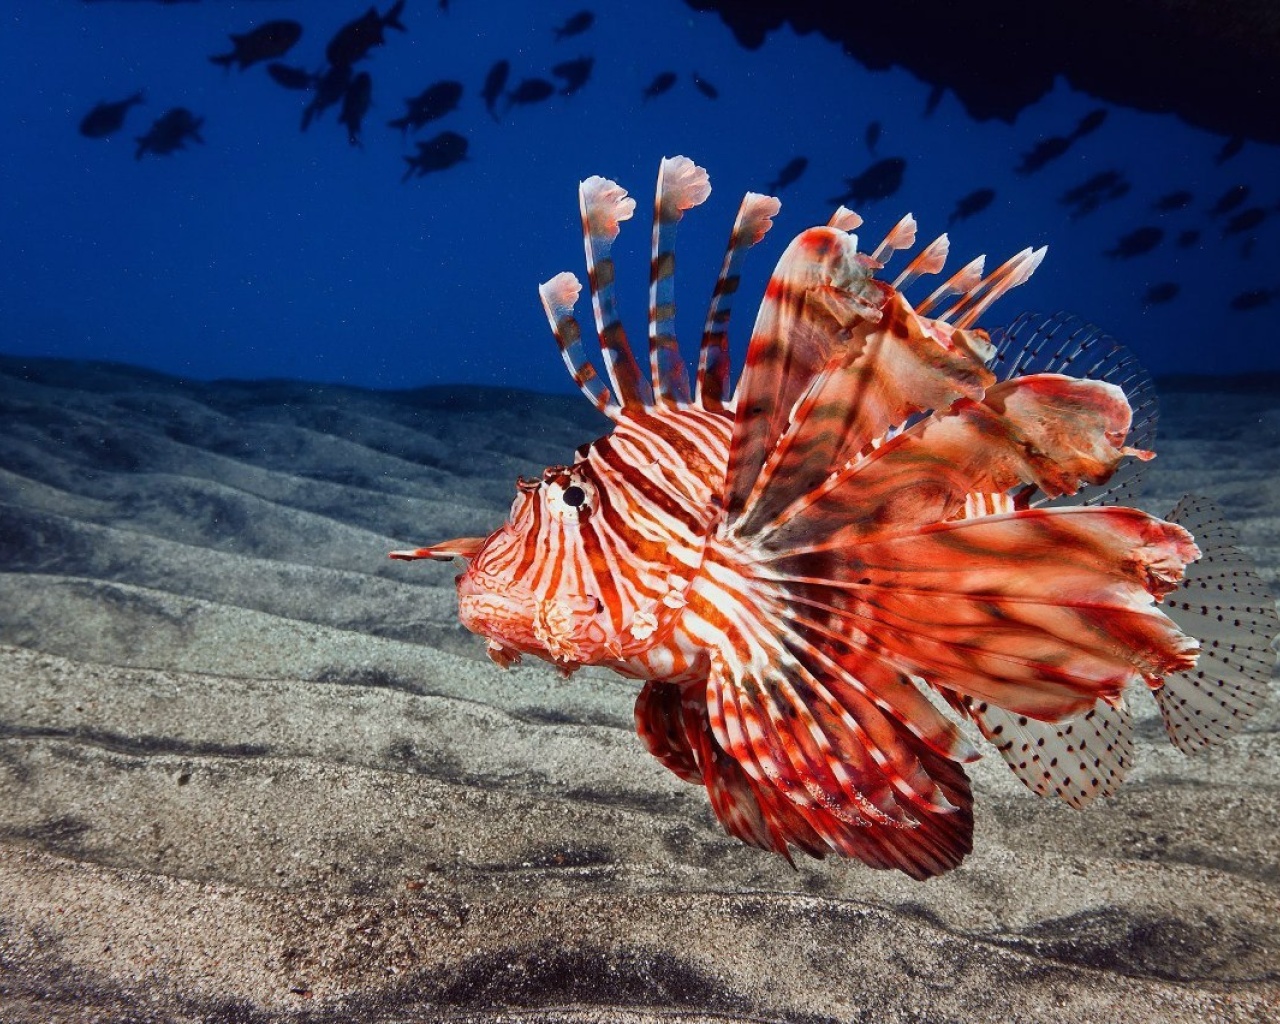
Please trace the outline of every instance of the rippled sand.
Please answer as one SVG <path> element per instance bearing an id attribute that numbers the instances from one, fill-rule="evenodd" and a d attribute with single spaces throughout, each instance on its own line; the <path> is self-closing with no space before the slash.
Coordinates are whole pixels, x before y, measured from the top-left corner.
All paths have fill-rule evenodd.
<path id="1" fill-rule="evenodd" d="M 1082 813 L 1033 798 L 994 754 L 973 767 L 977 849 L 958 871 L 926 884 L 845 862 L 787 864 L 726 838 L 702 796 L 654 763 L 631 731 L 632 682 L 585 670 L 567 682 L 535 665 L 500 673 L 456 622 L 450 565 L 390 563 L 388 549 L 493 529 L 506 513 L 516 476 L 565 459 L 608 426 L 579 399 L 460 389 L 391 394 L 287 383 L 186 384 L 126 368 L 5 357 L 0 365 L 0 1019 L 9 1022 L 114 1020 L 499 1021 L 1274 1021 L 1280 1006 L 1280 698 L 1219 753 L 1188 760 L 1167 745 L 1151 702 L 1140 703 L 1138 767 L 1117 797 Z M 1147 481 L 1151 510 L 1165 512 L 1186 489 L 1213 496 L 1229 511 L 1271 586 L 1280 593 L 1280 391 L 1167 394 L 1159 450 Z"/>

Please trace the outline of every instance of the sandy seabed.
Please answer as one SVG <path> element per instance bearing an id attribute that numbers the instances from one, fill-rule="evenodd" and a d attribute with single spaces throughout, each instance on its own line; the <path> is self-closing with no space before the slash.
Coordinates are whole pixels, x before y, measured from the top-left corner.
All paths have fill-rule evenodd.
<path id="1" fill-rule="evenodd" d="M 1168 745 L 1152 702 L 1138 704 L 1138 763 L 1118 795 L 1083 812 L 1034 798 L 993 754 L 972 767 L 977 819 L 975 851 L 956 872 L 924 884 L 854 863 L 803 861 L 797 869 L 724 836 L 699 789 L 683 784 L 649 757 L 631 729 L 635 683 L 587 670 L 566 681 L 541 666 L 499 672 L 457 622 L 450 565 L 390 563 L 388 549 L 493 530 L 506 513 L 516 477 L 562 461 L 608 426 L 581 400 L 473 388 L 386 393 L 281 382 L 188 384 L 125 367 L 3 357 L 0 364 L 0 1019 L 7 1023 L 99 1021 L 550 1021 L 1202 1022 L 1280 1020 L 1280 699 L 1274 698 L 1237 738 L 1209 756 L 1188 759 Z M 1145 479 L 1143 506 L 1162 513 L 1186 490 L 1208 495 L 1227 510 L 1273 591 L 1280 592 L 1280 390 L 1220 390 L 1165 393 L 1158 456 Z"/>

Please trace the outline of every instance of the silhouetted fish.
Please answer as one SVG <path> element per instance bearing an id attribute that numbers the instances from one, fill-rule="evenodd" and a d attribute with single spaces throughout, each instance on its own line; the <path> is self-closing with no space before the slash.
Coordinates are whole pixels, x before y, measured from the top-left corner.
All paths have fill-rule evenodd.
<path id="1" fill-rule="evenodd" d="M 1243 147 L 1245 140 L 1242 136 L 1236 136 L 1227 140 L 1215 156 L 1214 160 L 1215 164 L 1220 165 L 1239 153 Z"/>
<path id="2" fill-rule="evenodd" d="M 594 13 L 589 10 L 584 10 L 575 14 L 554 30 L 556 41 L 586 32 L 594 23 Z"/>
<path id="3" fill-rule="evenodd" d="M 922 116 L 927 119 L 935 112 L 945 94 L 945 87 L 941 85 L 935 85 L 927 98 L 924 110 Z"/>
<path id="4" fill-rule="evenodd" d="M 457 132 L 445 131 L 426 141 L 417 142 L 417 155 L 403 158 L 409 166 L 401 182 L 408 181 L 412 176 L 422 177 L 429 173 L 448 169 L 465 159 L 468 151 L 468 140 Z"/>
<path id="5" fill-rule="evenodd" d="M 542 78 L 528 78 L 521 81 L 518 86 L 507 94 L 507 109 L 514 105 L 527 105 L 544 101 L 554 95 L 556 91 L 554 84 Z"/>
<path id="6" fill-rule="evenodd" d="M 1165 194 L 1155 201 L 1152 207 L 1156 212 L 1165 213 L 1172 212 L 1185 208 L 1194 198 L 1193 194 L 1185 189 Z"/>
<path id="7" fill-rule="evenodd" d="M 1062 156 L 1069 149 L 1072 139 L 1059 136 L 1053 136 L 1038 141 L 1033 148 L 1022 155 L 1021 163 L 1015 169 L 1018 174 L 1027 175 L 1038 171 L 1052 161 Z"/>
<path id="8" fill-rule="evenodd" d="M 720 96 L 718 89 L 708 81 L 702 78 L 697 72 L 693 72 L 691 76 L 694 85 L 697 90 L 709 99 L 716 99 Z"/>
<path id="9" fill-rule="evenodd" d="M 1105 254 L 1114 258 L 1131 258 L 1149 252 L 1157 246 L 1164 237 L 1163 229 L 1153 226 L 1143 226 L 1121 237 L 1113 249 L 1107 250 Z"/>
<path id="10" fill-rule="evenodd" d="M 1152 286 L 1148 288 L 1143 298 L 1144 305 L 1148 306 L 1164 304 L 1175 298 L 1180 293 L 1180 285 L 1174 282 L 1164 282 Z"/>
<path id="11" fill-rule="evenodd" d="M 397 0 L 384 15 L 380 15 L 375 7 L 370 7 L 361 17 L 346 24 L 332 37 L 326 49 L 326 58 L 332 66 L 350 66 L 366 56 L 371 47 L 385 45 L 384 29 L 391 28 L 404 32 L 408 30 L 399 19 L 405 4 L 405 0 Z"/>
<path id="12" fill-rule="evenodd" d="M 992 203 L 996 194 L 994 190 L 988 187 L 984 187 L 971 192 L 959 200 L 948 221 L 948 229 L 958 222 L 966 219 L 984 210 Z"/>
<path id="13" fill-rule="evenodd" d="M 362 71 L 353 78 L 344 93 L 338 121 L 347 128 L 349 143 L 354 146 L 361 146 L 360 133 L 363 120 L 369 109 L 372 99 L 372 80 L 368 72 Z"/>
<path id="14" fill-rule="evenodd" d="M 775 180 L 767 186 L 767 191 L 774 193 L 781 191 L 799 179 L 808 166 L 808 158 L 803 156 L 797 156 L 788 162 L 779 172 Z"/>
<path id="15" fill-rule="evenodd" d="M 1280 289 L 1274 288 L 1258 288 L 1239 293 L 1230 300 L 1230 308 L 1237 311 L 1248 311 L 1269 305 L 1280 296 Z"/>
<path id="16" fill-rule="evenodd" d="M 1212 216 L 1219 216 L 1235 209 L 1244 203 L 1250 192 L 1249 186 L 1242 184 L 1236 184 L 1223 193 L 1208 213 Z"/>
<path id="17" fill-rule="evenodd" d="M 278 84 L 285 88 L 296 90 L 307 90 L 315 87 L 317 80 L 315 75 L 303 69 L 276 62 L 272 62 L 266 69 L 269 76 Z"/>
<path id="18" fill-rule="evenodd" d="M 144 91 L 140 90 L 125 99 L 113 102 L 100 102 L 83 117 L 79 125 L 79 130 L 82 135 L 92 138 L 99 138 L 107 136 L 121 128 L 128 110 L 134 105 L 145 103 Z"/>
<path id="19" fill-rule="evenodd" d="M 1236 214 L 1228 220 L 1223 229 L 1223 238 L 1251 230 L 1261 224 L 1267 215 L 1267 211 L 1261 207 L 1251 207 Z"/>
<path id="20" fill-rule="evenodd" d="M 1186 248 L 1195 244 L 1200 240 L 1201 234 L 1200 230 L 1196 229 L 1188 229 L 1181 232 L 1176 239 L 1176 243 L 1179 247 Z"/>
<path id="21" fill-rule="evenodd" d="M 482 89 L 482 97 L 487 110 L 495 120 L 499 119 L 496 105 L 498 98 L 502 96 L 510 73 L 510 65 L 507 60 L 503 59 L 494 63 L 487 74 Z"/>
<path id="22" fill-rule="evenodd" d="M 828 201 L 833 204 L 848 204 L 856 207 L 892 196 L 901 186 L 906 166 L 906 160 L 897 156 L 878 161 L 857 177 L 845 179 L 848 186 L 845 195 Z"/>
<path id="23" fill-rule="evenodd" d="M 1061 204 L 1071 208 L 1071 219 L 1077 219 L 1093 212 L 1104 202 L 1113 201 L 1127 194 L 1130 190 L 1130 184 L 1118 170 L 1110 169 L 1098 173 L 1063 193 L 1059 200 Z"/>
<path id="24" fill-rule="evenodd" d="M 1098 129 L 1106 120 L 1108 113 L 1105 108 L 1097 108 L 1084 115 L 1070 135 L 1070 140 L 1073 142 L 1090 134 Z"/>
<path id="25" fill-rule="evenodd" d="M 593 66 L 593 57 L 582 57 L 560 63 L 552 67 L 551 71 L 554 76 L 563 80 L 565 84 L 560 91 L 560 95 L 569 96 L 581 89 L 589 79 Z"/>
<path id="26" fill-rule="evenodd" d="M 273 20 L 258 26 L 246 33 L 229 35 L 234 47 L 232 53 L 210 57 L 211 62 L 229 68 L 237 64 L 242 71 L 257 62 L 281 57 L 291 49 L 301 37 L 303 28 L 299 22 L 291 20 Z"/>
<path id="27" fill-rule="evenodd" d="M 203 144 L 204 140 L 198 132 L 205 119 L 195 117 L 187 108 L 175 107 L 167 111 L 156 120 L 146 134 L 137 138 L 137 149 L 134 157 L 139 160 L 147 151 L 160 155 L 168 155 L 179 149 L 185 148 L 185 141 L 190 139 Z"/>
<path id="28" fill-rule="evenodd" d="M 301 130 L 306 131 L 314 118 L 342 99 L 352 79 L 352 70 L 349 64 L 329 66 L 316 82 L 312 99 L 304 110 L 301 123 Z"/>
<path id="29" fill-rule="evenodd" d="M 868 124 L 864 134 L 864 141 L 869 152 L 875 156 L 875 151 L 882 134 L 882 124 L 878 121 L 873 121 Z"/>
<path id="30" fill-rule="evenodd" d="M 642 99 L 646 100 L 654 98 L 670 90 L 677 81 L 676 73 L 669 71 L 664 71 L 655 76 L 642 94 Z"/>
<path id="31" fill-rule="evenodd" d="M 406 111 L 405 116 L 388 121 L 389 126 L 398 128 L 404 133 L 410 129 L 417 130 L 425 125 L 446 115 L 457 108 L 463 91 L 462 83 L 454 80 L 443 80 L 428 87 L 415 97 L 405 99 Z"/>

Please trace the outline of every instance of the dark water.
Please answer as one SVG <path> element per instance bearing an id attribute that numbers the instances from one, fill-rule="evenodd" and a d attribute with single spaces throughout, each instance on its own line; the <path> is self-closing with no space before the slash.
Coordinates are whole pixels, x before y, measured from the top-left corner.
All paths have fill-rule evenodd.
<path id="1" fill-rule="evenodd" d="M 744 294 L 754 297 L 789 237 L 826 218 L 847 184 L 883 158 L 903 160 L 902 184 L 890 197 L 857 203 L 868 249 L 908 210 L 919 219 L 921 243 L 943 230 L 965 196 L 981 208 L 952 226 L 952 267 L 982 251 L 995 263 L 1026 245 L 1049 245 L 1049 256 L 1033 280 L 987 316 L 993 326 L 1028 308 L 1075 310 L 1132 347 L 1156 374 L 1280 369 L 1280 350 L 1266 341 L 1280 283 L 1280 151 L 1256 140 L 1224 155 L 1229 138 L 1165 114 L 1131 110 L 1058 84 L 1010 122 L 972 119 L 955 97 L 902 70 L 869 71 L 820 35 L 774 30 L 757 51 L 744 49 L 719 17 L 675 0 L 594 5 L 591 25 L 556 39 L 585 2 L 407 1 L 396 29 L 351 67 L 369 76 L 372 102 L 354 146 L 334 104 L 299 130 L 311 91 L 286 89 L 259 64 L 226 70 L 208 58 L 233 51 L 229 36 L 273 20 L 297 20 L 303 34 L 279 59 L 299 79 L 324 70 L 330 40 L 364 8 L 353 0 L 259 0 L 162 3 L 145 0 L 9 0 L 0 41 L 0 184 L 5 219 L 0 257 L 0 351 L 117 360 L 189 377 L 286 377 L 388 387 L 460 382 L 568 389 L 537 299 L 536 284 L 582 263 L 575 184 L 592 173 L 613 177 L 638 197 L 640 211 L 619 242 L 622 313 L 636 335 L 643 331 L 649 199 L 659 158 L 683 152 L 709 168 L 715 193 L 681 225 L 680 321 L 687 344 L 695 338 L 740 194 L 766 190 L 798 156 L 808 163 L 780 192 L 785 204 L 772 235 L 750 261 Z M 510 62 L 509 94 L 527 79 L 546 79 L 563 92 L 584 57 L 590 72 L 572 93 L 486 110 L 481 87 L 496 61 Z M 387 123 L 406 115 L 405 99 L 445 80 L 462 84 L 458 107 L 405 136 Z M 203 141 L 136 159 L 137 140 L 174 106 L 191 111 Z M 468 157 L 455 167 L 403 180 L 416 146 L 447 130 L 466 138 Z M 124 99 L 145 90 L 118 130 L 91 139 L 77 129 L 96 103 Z M 1211 207 L 1238 185 L 1249 193 L 1232 212 L 1212 214 Z M 666 71 L 675 75 L 670 90 L 646 100 L 643 93 Z M 993 82 L 1010 72 L 986 48 Z M 988 38 L 1000 28 L 975 17 L 973 29 Z"/>

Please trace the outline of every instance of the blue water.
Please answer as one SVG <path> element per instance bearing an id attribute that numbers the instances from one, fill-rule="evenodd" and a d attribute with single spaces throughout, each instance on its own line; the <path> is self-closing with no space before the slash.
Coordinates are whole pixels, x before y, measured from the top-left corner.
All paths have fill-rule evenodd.
<path id="1" fill-rule="evenodd" d="M 0 351 L 132 362 L 186 378 L 287 377 L 382 387 L 461 382 L 570 390 L 537 299 L 536 284 L 564 269 L 583 275 L 575 183 L 593 173 L 613 177 L 639 198 L 640 211 L 619 242 L 620 302 L 634 339 L 644 336 L 649 208 L 657 162 L 663 155 L 688 154 L 711 171 L 714 195 L 681 224 L 679 294 L 682 337 L 693 350 L 736 205 L 744 190 L 763 190 L 791 157 L 809 157 L 806 173 L 783 193 L 783 213 L 750 262 L 741 307 L 753 306 L 770 267 L 794 232 L 828 218 L 831 198 L 873 161 L 864 139 L 870 121 L 883 125 L 876 155 L 906 158 L 906 179 L 896 196 L 861 208 L 871 246 L 907 210 L 920 221 L 922 242 L 942 231 L 958 198 L 985 185 L 997 191 L 992 207 L 952 229 L 953 266 L 981 251 L 994 262 L 1027 245 L 1049 245 L 1049 255 L 1032 282 L 1003 301 L 985 321 L 991 327 L 1028 308 L 1074 310 L 1130 346 L 1155 373 L 1280 370 L 1280 348 L 1270 341 L 1280 302 L 1243 313 L 1228 308 L 1238 292 L 1280 287 L 1280 150 L 1252 142 L 1220 166 L 1213 159 L 1226 140 L 1175 119 L 1111 106 L 1061 85 L 1012 124 L 972 121 L 950 95 L 926 118 L 930 86 L 901 71 L 866 71 L 823 38 L 776 31 L 760 51 L 742 50 L 715 14 L 696 13 L 679 0 L 596 4 L 593 27 L 557 42 L 552 30 L 585 5 L 582 0 L 549 3 L 407 0 L 406 26 L 358 65 L 374 77 L 362 148 L 350 146 L 332 107 L 304 135 L 298 124 L 307 97 L 271 82 L 262 65 L 226 72 L 207 58 L 231 49 L 227 36 L 273 18 L 297 18 L 306 30 L 284 62 L 315 70 L 333 33 L 367 6 L 362 0 L 299 0 L 181 3 L 6 0 L 0 32 Z M 403 99 L 442 79 L 459 79 L 465 90 L 460 109 L 417 133 L 423 140 L 446 128 L 468 137 L 471 158 L 448 171 L 400 182 L 412 146 L 385 122 L 404 113 Z M 595 58 L 592 79 L 575 95 L 510 110 L 496 123 L 483 108 L 479 86 L 495 60 L 510 59 L 513 84 L 580 55 Z M 135 139 L 172 105 L 202 116 L 204 145 L 135 160 Z M 1229 187 L 1245 183 L 1269 215 L 1256 231 L 1224 240 L 1207 208 Z M 1058 199 L 1069 187 L 1113 167 L 1133 184 L 1128 195 L 1074 221 Z M 1102 126 L 1036 175 L 1012 172 L 1037 139 L 1067 132 L 1100 105 L 1109 113 Z M 148 96 L 111 138 L 85 139 L 76 127 L 93 105 L 142 89 Z M 1152 252 L 1125 261 L 1103 255 L 1122 235 L 1144 225 L 1161 225 L 1167 236 Z M 1150 210 L 1155 198 L 1182 188 L 1195 195 L 1187 209 L 1162 216 Z M 642 104 L 643 88 L 664 69 L 681 76 L 671 92 Z M 1181 286 L 1174 301 L 1148 308 L 1142 297 L 1161 281 Z M 690 82 L 693 70 L 717 87 L 719 99 L 707 99 Z M 741 308 L 734 340 L 740 353 L 753 310 Z M 1172 237 L 1191 227 L 1203 231 L 1198 244 L 1178 248 Z"/>

